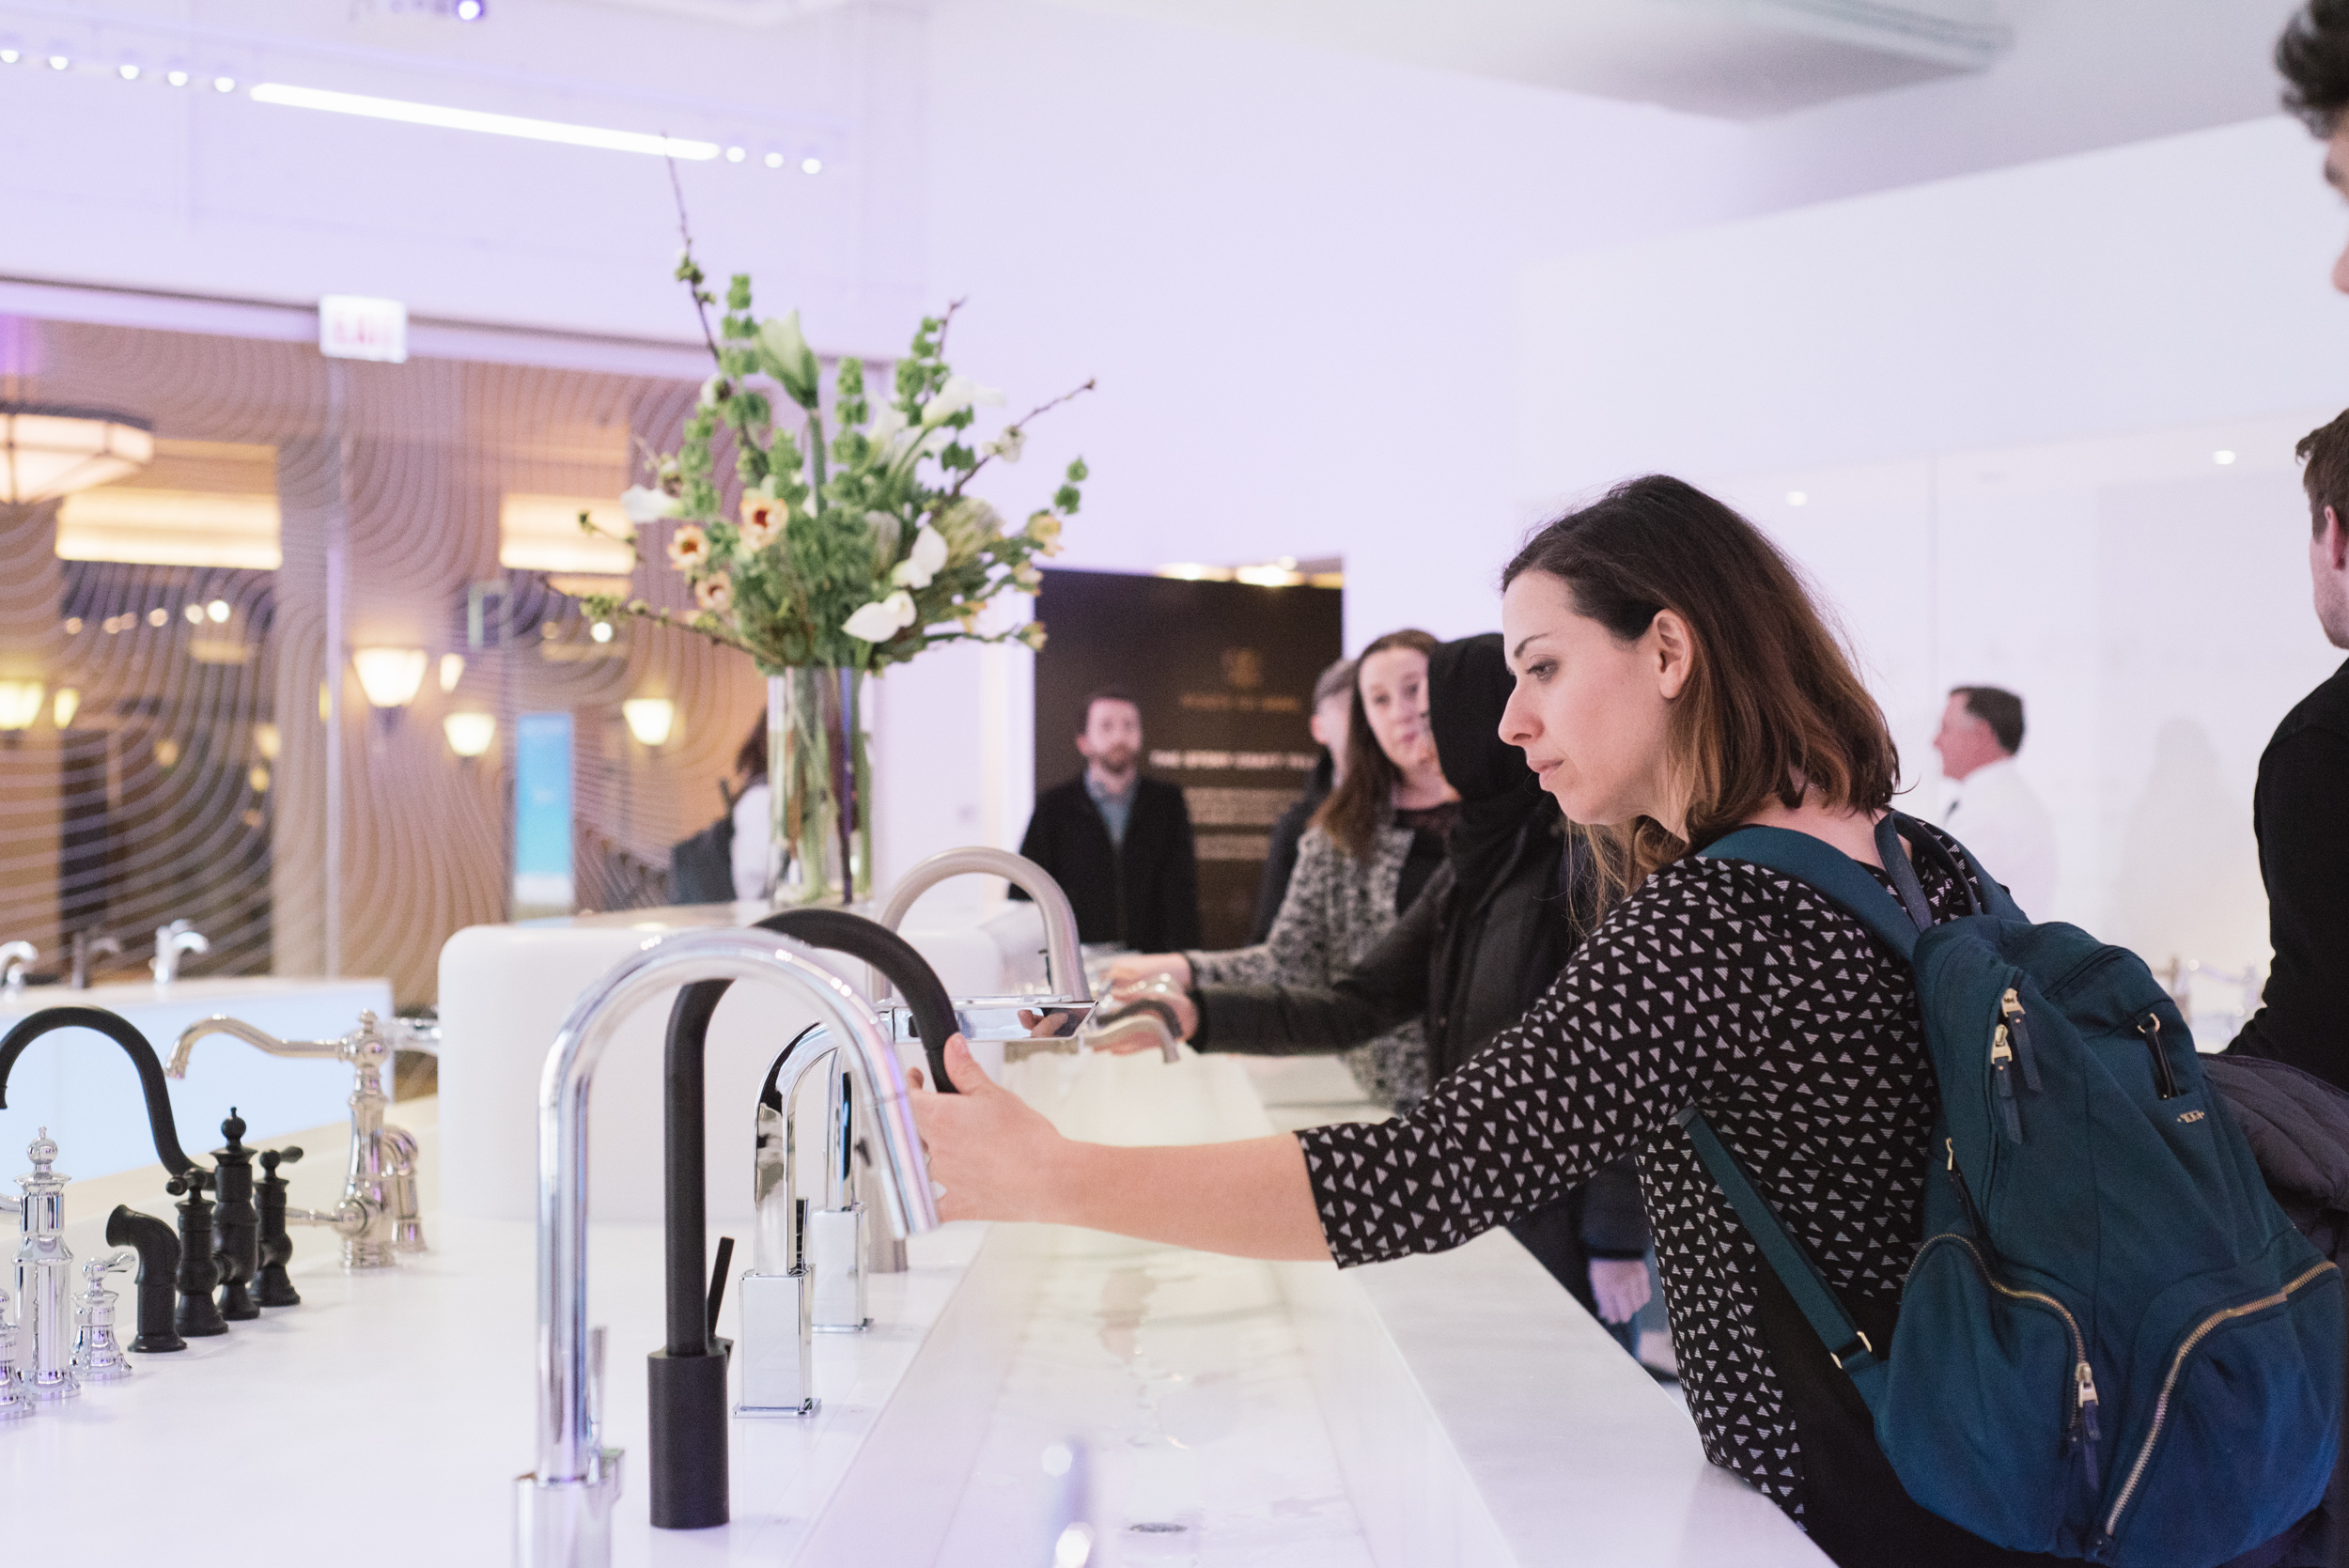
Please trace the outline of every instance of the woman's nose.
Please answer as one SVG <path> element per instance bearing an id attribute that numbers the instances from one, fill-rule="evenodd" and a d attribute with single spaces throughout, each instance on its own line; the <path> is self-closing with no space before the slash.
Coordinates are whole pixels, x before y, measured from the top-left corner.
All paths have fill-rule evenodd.
<path id="1" fill-rule="evenodd" d="M 1498 729 L 1499 736 L 1506 744 L 1524 747 L 1537 732 L 1538 726 L 1532 721 L 1530 706 L 1522 701 L 1522 688 L 1514 688 L 1506 702 Z"/>

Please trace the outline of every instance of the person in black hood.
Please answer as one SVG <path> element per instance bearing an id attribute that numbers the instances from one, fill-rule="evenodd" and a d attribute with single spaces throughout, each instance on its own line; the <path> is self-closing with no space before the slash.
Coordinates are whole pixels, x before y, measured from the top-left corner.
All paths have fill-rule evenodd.
<path id="1" fill-rule="evenodd" d="M 1498 633 L 1443 644 L 1430 655 L 1428 712 L 1443 774 L 1461 797 L 1443 863 L 1383 942 L 1327 988 L 1207 985 L 1190 993 L 1197 1049 L 1253 1054 L 1311 1054 L 1342 1050 L 1416 1017 L 1424 1018 L 1431 1085 L 1459 1068 L 1501 1029 L 1517 1020 L 1552 984 L 1596 915 L 1596 878 L 1587 845 L 1571 833 L 1518 751 L 1498 738 L 1501 714 L 1514 684 Z M 1636 1176 L 1626 1161 L 1605 1170 L 1563 1202 L 1511 1224 L 1511 1230 L 1577 1299 L 1633 1347 L 1631 1321 L 1649 1292 L 1643 1257 L 1651 1241 Z"/>

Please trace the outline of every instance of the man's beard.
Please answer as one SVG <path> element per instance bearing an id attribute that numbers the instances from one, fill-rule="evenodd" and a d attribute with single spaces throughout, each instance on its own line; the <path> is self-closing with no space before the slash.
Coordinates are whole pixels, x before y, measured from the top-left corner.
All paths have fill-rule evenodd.
<path id="1" fill-rule="evenodd" d="M 1140 755 L 1138 748 L 1116 747 L 1102 750 L 1095 754 L 1094 763 L 1105 773 L 1115 775 L 1132 771 Z"/>

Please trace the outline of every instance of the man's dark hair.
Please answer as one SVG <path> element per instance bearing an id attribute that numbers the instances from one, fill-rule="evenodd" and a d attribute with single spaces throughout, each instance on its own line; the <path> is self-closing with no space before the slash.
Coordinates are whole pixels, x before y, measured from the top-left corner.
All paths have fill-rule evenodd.
<path id="1" fill-rule="evenodd" d="M 2018 752 L 2025 733 L 2024 707 L 2022 698 L 1999 687 L 1955 687 L 1951 694 L 1964 698 L 1966 711 L 1986 723 L 2003 750 L 2011 755 Z"/>
<path id="2" fill-rule="evenodd" d="M 2349 108 L 2349 0 L 2310 0 L 2304 11 L 2293 19 L 2276 45 L 2275 61 L 2287 85 L 2281 101 L 2285 109 L 2300 118 L 2318 137 L 2328 138 L 2336 132 Z"/>
<path id="3" fill-rule="evenodd" d="M 2326 509 L 2330 507 L 2344 528 L 2349 528 L 2349 411 L 2345 411 L 2327 424 L 2304 437 L 2295 447 L 2295 456 L 2303 462 L 2303 484 L 2310 507 L 2312 536 L 2324 534 Z"/>
<path id="4" fill-rule="evenodd" d="M 1081 733 L 1089 726 L 1092 710 L 1097 704 L 1106 701 L 1122 703 L 1134 707 L 1139 714 L 1141 705 L 1136 697 L 1125 688 L 1114 686 L 1104 686 L 1094 690 L 1087 696 L 1081 713 Z"/>

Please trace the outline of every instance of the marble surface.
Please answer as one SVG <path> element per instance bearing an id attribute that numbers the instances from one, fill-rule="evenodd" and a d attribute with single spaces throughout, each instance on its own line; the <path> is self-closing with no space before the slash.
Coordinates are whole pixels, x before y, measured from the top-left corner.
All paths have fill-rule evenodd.
<path id="1" fill-rule="evenodd" d="M 78 1028 L 45 1035 L 27 1048 L 9 1075 L 7 1108 L 0 1110 L 0 1172 L 22 1171 L 23 1150 L 42 1125 L 60 1146 L 59 1170 L 82 1178 L 144 1167 L 155 1158 L 136 1074 L 127 1054 L 106 1037 Z M 225 1012 L 281 1038 L 333 1038 L 353 1029 L 363 1009 L 389 1017 L 394 1003 L 388 981 L 208 977 L 158 986 L 150 981 L 98 986 L 78 992 L 54 986 L 30 987 L 16 1001 L 0 1000 L 0 1032 L 46 1007 L 87 1005 L 117 1013 L 146 1036 L 165 1063 L 181 1030 L 202 1017 Z M 221 1143 L 218 1126 L 233 1107 L 248 1124 L 247 1141 L 272 1139 L 327 1122 L 341 1114 L 351 1086 L 351 1068 L 334 1062 L 303 1062 L 272 1057 L 233 1039 L 214 1036 L 195 1046 L 187 1078 L 167 1086 L 182 1147 L 197 1157 Z"/>
<path id="2" fill-rule="evenodd" d="M 734 1522 L 716 1530 L 657 1533 L 647 1523 L 643 1356 L 661 1337 L 657 1227 L 604 1222 L 591 1232 L 591 1317 L 611 1331 L 607 1433 L 628 1454 L 614 1559 L 622 1564 L 1040 1565 L 1065 1519 L 1081 1517 L 1097 1531 L 1089 1568 L 1170 1563 L 1325 1568 L 1592 1564 L 1811 1566 L 1825 1561 L 1768 1501 L 1703 1461 L 1686 1418 L 1503 1233 L 1445 1255 L 1343 1273 L 1326 1265 L 1246 1263 L 1053 1227 L 954 1225 L 911 1240 L 910 1271 L 871 1281 L 874 1329 L 815 1341 L 820 1412 L 809 1421 L 731 1424 Z M 0 1429 L 0 1495 L 51 1502 L 9 1511 L 10 1560 L 43 1560 L 89 1545 L 196 1564 L 251 1558 L 431 1561 L 451 1568 L 509 1561 L 513 1477 L 531 1461 L 534 1318 L 529 1225 L 449 1214 L 431 1102 L 401 1108 L 424 1149 L 430 1252 L 386 1275 L 342 1276 L 322 1233 L 303 1233 L 294 1275 L 306 1301 L 174 1356 L 138 1358 L 134 1377 Z M 1322 1105 L 1335 1082 L 1256 1078 L 1234 1059 L 1036 1058 L 1010 1069 L 1020 1091 L 1072 1131 L 1125 1141 L 1248 1137 L 1270 1125 L 1264 1103 Z M 158 1170 L 69 1188 L 69 1238 L 81 1253 L 116 1200 L 163 1214 Z M 331 1195 L 337 1128 L 311 1131 L 294 1202 Z M 1042 1464 L 1054 1443 L 1080 1452 L 1081 1497 Z M 242 1477 L 257 1486 L 245 1523 L 220 1527 Z"/>

